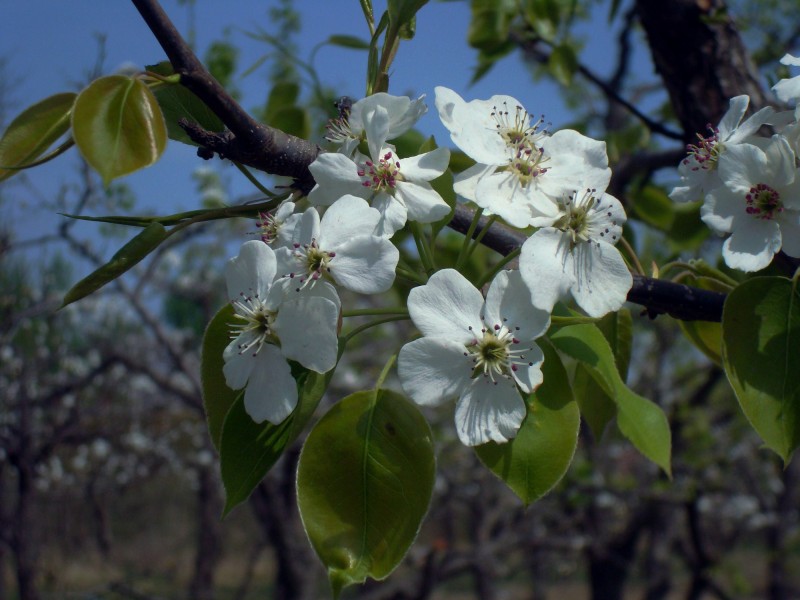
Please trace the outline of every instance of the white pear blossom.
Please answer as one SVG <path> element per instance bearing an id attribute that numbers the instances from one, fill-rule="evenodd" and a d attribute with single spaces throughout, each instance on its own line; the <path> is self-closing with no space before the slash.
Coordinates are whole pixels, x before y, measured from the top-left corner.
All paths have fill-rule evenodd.
<path id="1" fill-rule="evenodd" d="M 454 269 L 446 269 L 433 274 L 427 284 L 413 289 L 409 294 L 408 307 L 414 323 L 424 336 L 405 345 L 398 355 L 398 372 L 403 389 L 419 405 L 435 405 L 457 399 L 455 418 L 458 437 L 466 445 L 473 446 L 492 441 L 503 443 L 514 437 L 528 412 L 522 394 L 532 393 L 542 381 L 541 365 L 545 357 L 534 340 L 545 333 L 549 325 L 549 313 L 535 308 L 530 304 L 530 294 L 518 272 L 506 271 L 499 273 L 491 284 L 485 301 L 479 291 Z"/>
<path id="2" fill-rule="evenodd" d="M 533 304 L 550 312 L 556 302 L 571 294 L 577 303 L 589 316 L 598 317 L 621 308 L 632 285 L 632 277 L 621 255 L 614 245 L 619 240 L 626 217 L 623 207 L 618 200 L 589 182 L 589 186 L 559 199 L 559 215 L 552 226 L 539 229 L 522 245 L 520 257 L 520 273 L 531 291 Z"/>
<path id="3" fill-rule="evenodd" d="M 261 238 L 263 242 L 275 248 L 291 245 L 295 227 L 302 216 L 298 213 L 294 213 L 295 207 L 295 202 L 287 201 L 281 204 L 276 210 L 271 213 L 264 212 L 259 215 L 259 226 Z"/>
<path id="4" fill-rule="evenodd" d="M 776 135 L 762 148 L 749 144 L 742 144 L 730 149 L 719 160 L 719 175 L 723 183 L 708 194 L 701 210 L 702 219 L 711 229 L 720 234 L 731 234 L 723 246 L 723 257 L 728 266 L 744 271 L 755 271 L 765 268 L 780 249 L 792 257 L 800 257 L 800 181 L 795 164 L 795 155 L 784 137 Z"/>
<path id="5" fill-rule="evenodd" d="M 788 103 L 797 104 L 800 99 L 800 76 L 796 76 L 788 79 L 782 79 L 776 84 L 772 88 L 778 98 L 782 101 Z M 780 62 L 785 65 L 792 66 L 800 66 L 800 58 L 791 55 L 787 53 L 782 58 Z"/>
<path id="6" fill-rule="evenodd" d="M 497 215 L 514 227 L 549 226 L 558 215 L 557 198 L 575 187 L 574 180 L 577 173 L 597 181 L 605 188 L 611 179 L 605 143 L 587 137 L 573 130 L 562 130 L 550 136 L 545 129 L 543 116 L 535 121 L 515 98 L 503 95 L 493 96 L 487 100 L 465 101 L 449 88 L 436 87 L 436 105 L 442 122 L 450 132 L 453 142 L 478 163 L 456 176 L 454 188 L 457 194 L 475 203 L 489 214 Z"/>
<path id="7" fill-rule="evenodd" d="M 774 115 L 774 109 L 766 106 L 742 122 L 749 105 L 749 96 L 743 95 L 730 99 L 730 106 L 717 127 L 708 124 L 709 134 L 706 138 L 697 133 L 698 142 L 687 146 L 688 156 L 680 163 L 678 170 L 683 185 L 675 187 L 669 197 L 676 201 L 693 201 L 700 200 L 711 190 L 721 183 L 717 170 L 720 157 L 729 149 L 740 143 L 752 142 L 758 130 Z"/>
<path id="8" fill-rule="evenodd" d="M 364 114 L 371 114 L 378 107 L 382 107 L 389 116 L 389 124 L 387 134 L 387 140 L 395 139 L 410 129 L 427 111 L 427 107 L 424 102 L 424 94 L 414 101 L 405 96 L 394 96 L 384 92 L 380 92 L 359 100 L 352 105 L 345 115 L 331 121 L 327 126 L 328 132 L 326 139 L 331 142 L 340 146 L 339 152 L 348 156 L 352 156 L 354 150 L 366 134 Z"/>
<path id="9" fill-rule="evenodd" d="M 441 148 L 407 159 L 399 159 L 394 148 L 386 144 L 390 130 L 391 116 L 383 106 L 377 106 L 369 112 L 362 112 L 370 154 L 369 159 L 357 153 L 355 160 L 338 153 L 323 153 L 308 167 L 317 183 L 308 196 L 312 204 L 323 206 L 330 205 L 344 195 L 355 195 L 369 201 L 380 213 L 380 219 L 376 230 L 379 235 L 390 237 L 409 220 L 425 223 L 434 222 L 443 218 L 450 212 L 450 207 L 428 182 L 442 175 L 449 165 L 449 149 Z"/>
<path id="10" fill-rule="evenodd" d="M 374 233 L 381 214 L 361 198 L 345 195 L 330 206 L 321 219 L 316 209 L 312 207 L 304 212 L 295 230 L 292 246 L 277 249 L 278 275 L 296 280 L 292 283 L 296 288 L 311 287 L 321 278 L 326 275 L 345 288 L 359 293 L 372 294 L 383 292 L 390 288 L 394 280 L 396 267 L 399 260 L 399 252 L 389 239 Z"/>
<path id="11" fill-rule="evenodd" d="M 281 423 L 294 409 L 298 401 L 297 387 L 287 360 L 294 360 L 313 372 L 324 373 L 333 368 L 337 360 L 337 326 L 341 303 L 332 285 L 325 283 L 299 294 L 274 281 L 277 265 L 274 251 L 261 241 L 251 240 L 242 245 L 239 255 L 228 262 L 225 271 L 228 293 L 236 318 L 231 335 L 233 339 L 223 352 L 224 365 L 223 372 L 228 386 L 235 390 L 245 387 L 244 404 L 247 413 L 257 422 Z"/>

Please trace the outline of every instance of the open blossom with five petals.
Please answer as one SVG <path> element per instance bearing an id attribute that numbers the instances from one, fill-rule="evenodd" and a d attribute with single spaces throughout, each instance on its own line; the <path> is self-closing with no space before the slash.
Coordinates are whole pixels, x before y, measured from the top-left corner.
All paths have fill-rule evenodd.
<path id="1" fill-rule="evenodd" d="M 574 176 L 578 173 L 601 182 L 604 189 L 610 179 L 605 143 L 594 140 L 572 130 L 561 130 L 550 137 L 543 127 L 543 117 L 535 121 L 515 98 L 498 94 L 486 100 L 465 101 L 449 88 L 436 87 L 436 104 L 441 120 L 450 133 L 454 143 L 478 163 L 456 176 L 454 188 L 457 194 L 477 204 L 489 214 L 495 214 L 514 227 L 549 226 L 558 215 L 557 198 L 574 187 Z"/>
<path id="2" fill-rule="evenodd" d="M 701 218 L 711 229 L 720 234 L 731 234 L 723 246 L 723 258 L 728 266 L 744 271 L 755 271 L 765 268 L 780 249 L 792 257 L 800 257 L 800 180 L 795 164 L 795 155 L 784 137 L 776 135 L 762 148 L 749 144 L 742 144 L 730 149 L 719 161 L 719 176 L 723 183 L 708 194 L 701 210 Z"/>
<path id="3" fill-rule="evenodd" d="M 313 287 L 323 276 L 328 276 L 341 286 L 358 293 L 373 294 L 388 291 L 394 280 L 396 267 L 399 260 L 399 252 L 389 239 L 373 233 L 380 217 L 377 210 L 368 206 L 365 200 L 352 196 L 344 196 L 328 208 L 321 220 L 318 211 L 312 207 L 305 211 L 295 229 L 292 246 L 277 248 L 278 275 L 292 279 L 295 288 Z"/>
<path id="4" fill-rule="evenodd" d="M 352 105 L 346 114 L 330 122 L 327 127 L 328 131 L 326 139 L 332 143 L 341 145 L 339 152 L 348 156 L 352 156 L 354 150 L 366 134 L 366 128 L 364 116 L 373 112 L 380 106 L 386 111 L 389 117 L 389 122 L 386 140 L 390 140 L 398 137 L 410 129 L 427 111 L 427 107 L 424 102 L 424 94 L 414 101 L 405 96 L 394 96 L 384 92 L 380 92 L 359 100 Z"/>
<path id="5" fill-rule="evenodd" d="M 274 281 L 277 265 L 274 251 L 263 242 L 252 240 L 243 245 L 238 256 L 230 260 L 225 269 L 228 294 L 234 310 L 235 321 L 231 335 L 232 340 L 223 353 L 224 364 L 223 371 L 227 384 L 232 390 L 245 387 L 244 404 L 247 413 L 257 422 L 268 421 L 274 424 L 282 422 L 294 409 L 298 401 L 297 388 L 287 359 L 296 361 L 306 368 L 319 373 L 327 372 L 335 366 L 337 359 L 337 326 L 341 303 L 332 285 L 326 283 L 299 294 Z"/>
<path id="6" fill-rule="evenodd" d="M 308 196 L 312 204 L 323 206 L 330 205 L 344 195 L 353 195 L 366 199 L 381 215 L 375 232 L 389 238 L 409 220 L 425 223 L 434 222 L 443 218 L 450 212 L 450 207 L 428 182 L 442 175 L 449 165 L 449 149 L 441 148 L 410 158 L 402 159 L 397 156 L 394 148 L 386 144 L 390 130 L 390 115 L 384 107 L 376 106 L 372 111 L 362 113 L 371 157 L 365 157 L 357 153 L 354 160 L 340 153 L 323 153 L 308 167 L 317 183 Z"/>
<path id="7" fill-rule="evenodd" d="M 708 124 L 709 134 L 706 138 L 697 133 L 698 142 L 687 146 L 688 154 L 679 165 L 678 170 L 683 185 L 675 187 L 669 197 L 676 201 L 692 201 L 701 200 L 704 195 L 721 183 L 717 169 L 720 157 L 729 149 L 739 144 L 751 141 L 760 128 L 767 122 L 775 112 L 770 106 L 760 110 L 742 122 L 749 105 L 749 96 L 743 95 L 730 99 L 730 106 L 717 127 Z"/>
<path id="8" fill-rule="evenodd" d="M 632 277 L 621 255 L 614 245 L 619 240 L 626 217 L 623 207 L 617 199 L 585 180 L 589 185 L 559 199 L 559 215 L 552 226 L 539 229 L 522 245 L 520 257 L 520 273 L 531 291 L 533 304 L 549 312 L 557 301 L 571 295 L 577 303 L 589 316 L 598 317 L 621 308 L 632 285 Z"/>
<path id="9" fill-rule="evenodd" d="M 420 405 L 437 405 L 449 400 L 457 399 L 455 418 L 458 437 L 466 445 L 473 446 L 492 441 L 503 443 L 515 436 L 528 412 L 522 395 L 534 391 L 542 381 L 541 365 L 545 357 L 533 340 L 544 334 L 549 325 L 549 313 L 531 306 L 529 292 L 518 272 L 506 271 L 499 273 L 491 285 L 485 301 L 479 291 L 454 269 L 447 269 L 435 273 L 424 286 L 413 289 L 409 294 L 408 307 L 414 323 L 424 336 L 405 345 L 398 356 L 398 371 L 403 389 Z"/>

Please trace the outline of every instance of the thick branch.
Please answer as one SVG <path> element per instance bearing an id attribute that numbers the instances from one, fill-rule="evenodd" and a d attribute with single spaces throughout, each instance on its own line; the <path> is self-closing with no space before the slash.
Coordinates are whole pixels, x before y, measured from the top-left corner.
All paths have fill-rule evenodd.
<path id="1" fill-rule="evenodd" d="M 259 123 L 238 104 L 205 68 L 177 30 L 156 0 L 131 0 L 165 52 L 175 72 L 181 76 L 181 83 L 205 103 L 225 124 L 229 132 L 217 137 L 218 132 L 206 132 L 198 127 L 186 129 L 193 140 L 203 145 L 203 140 L 193 137 L 204 135 L 216 141 L 213 145 L 207 140 L 208 148 L 225 156 L 271 174 L 292 177 L 298 190 L 310 190 L 313 185 L 313 179 L 307 167 L 321 151 L 319 147 L 312 143 Z"/>
<path id="2" fill-rule="evenodd" d="M 680 320 L 699 320 L 717 322 L 721 321 L 723 305 L 726 295 L 721 293 L 703 290 L 681 284 L 634 275 L 633 286 L 628 295 L 628 301 L 644 306 L 648 315 L 654 317 L 660 314 L 666 314 Z M 483 244 L 504 255 L 520 247 L 527 239 L 525 235 L 498 224 L 494 222 L 483 238 Z M 450 225 L 454 230 L 464 233 L 468 231 L 473 215 L 469 209 L 459 206 Z M 486 224 L 487 218 L 482 218 L 473 235 L 477 236 Z"/>
<path id="3" fill-rule="evenodd" d="M 730 98 L 742 94 L 748 94 L 755 109 L 768 105 L 770 100 L 762 88 L 758 75 L 722 0 L 635 0 L 639 19 L 646 33 L 656 69 L 662 78 L 669 94 L 674 111 L 684 130 L 684 141 L 693 141 L 697 132 L 705 132 L 708 123 L 716 124 L 728 108 Z"/>
<path id="4" fill-rule="evenodd" d="M 196 94 L 228 126 L 229 132 L 207 132 L 193 124 L 182 124 L 192 137 L 206 148 L 270 174 L 289 176 L 295 178 L 295 187 L 303 191 L 311 190 L 315 182 L 307 168 L 321 151 L 318 146 L 258 123 L 238 104 L 206 70 L 173 25 L 156 0 L 131 0 L 138 10 L 166 53 L 176 73 L 181 74 L 181 83 Z M 668 314 L 678 319 L 720 321 L 724 295 L 658 280 L 637 276 L 627 300 L 645 306 L 649 315 Z M 485 245 L 505 255 L 517 248 L 524 242 L 525 236 L 494 223 L 483 239 Z M 471 210 L 459 206 L 450 225 L 456 231 L 466 233 L 472 218 Z M 669 136 L 670 132 L 637 111 L 636 115 L 655 131 Z"/>

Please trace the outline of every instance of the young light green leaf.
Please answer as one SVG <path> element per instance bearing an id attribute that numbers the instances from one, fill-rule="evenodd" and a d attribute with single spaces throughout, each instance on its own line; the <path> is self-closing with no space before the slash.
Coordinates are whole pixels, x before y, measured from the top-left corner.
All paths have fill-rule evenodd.
<path id="1" fill-rule="evenodd" d="M 231 325 L 234 321 L 234 312 L 232 306 L 228 304 L 218 311 L 207 326 L 203 339 L 201 357 L 201 378 L 204 407 L 211 440 L 219 452 L 220 448 L 222 431 L 225 418 L 235 401 L 244 393 L 240 390 L 233 390 L 226 385 L 223 370 L 224 363 L 223 352 L 231 340 L 230 335 Z"/>
<path id="2" fill-rule="evenodd" d="M 305 369 L 293 363 L 292 372 L 298 387 L 298 406 L 279 426 L 266 422 L 257 424 L 244 409 L 244 393 L 238 396 L 225 417 L 220 438 L 220 453 L 221 475 L 226 494 L 226 501 L 222 516 L 228 514 L 233 508 L 248 498 L 251 493 L 286 449 L 302 431 L 312 416 L 328 385 L 335 369 L 323 375 Z"/>
<path id="3" fill-rule="evenodd" d="M 33 162 L 38 158 L 69 129 L 71 111 L 77 95 L 73 93 L 61 93 L 49 97 L 27 108 L 12 121 L 0 140 L 0 182 L 16 174 L 17 170 L 3 167 L 22 167 Z"/>
<path id="4" fill-rule="evenodd" d="M 112 281 L 130 269 L 157 247 L 167 236 L 167 230 L 159 223 L 151 223 L 127 243 L 112 257 L 110 261 L 96 270 L 73 286 L 66 294 L 62 303 L 61 308 L 86 296 Z"/>
<path id="5" fill-rule="evenodd" d="M 671 435 L 668 421 L 662 410 L 654 403 L 630 390 L 621 379 L 609 344 L 598 328 L 593 325 L 573 325 L 561 329 L 552 335 L 551 341 L 558 350 L 572 357 L 585 366 L 598 384 L 615 402 L 617 409 L 617 425 L 624 436 L 629 439 L 640 452 L 659 466 L 669 475 L 670 471 Z"/>
<path id="6" fill-rule="evenodd" d="M 380 580 L 388 576 L 400 562 L 415 538 L 430 501 L 435 476 L 435 460 L 430 428 L 419 410 L 401 395 L 390 391 L 381 390 L 356 393 L 340 401 L 320 420 L 310 433 L 303 448 L 298 466 L 297 483 L 298 504 L 305 529 L 316 552 L 326 568 L 336 597 L 345 586 L 365 581 L 367 577 Z"/>
<path id="7" fill-rule="evenodd" d="M 778 454 L 787 463 L 800 442 L 800 293 L 792 280 L 778 277 L 758 277 L 749 280 L 735 288 L 729 295 L 723 308 L 723 366 L 745 415 L 767 446 Z"/>
<path id="8" fill-rule="evenodd" d="M 75 142 L 85 159 L 101 176 L 106 186 L 112 180 L 150 165 L 158 160 L 166 146 L 167 132 L 162 112 L 154 95 L 144 83 L 137 79 L 118 75 L 96 79 L 78 95 L 72 113 L 72 126 Z"/>
<path id="9" fill-rule="evenodd" d="M 508 485 L 526 506 L 551 490 L 565 474 L 572 460 L 577 445 L 580 419 L 580 414 L 572 393 L 567 375 L 559 356 L 549 343 L 540 339 L 538 343 L 544 352 L 545 358 L 543 365 L 544 381 L 528 402 L 528 414 L 515 438 L 504 444 L 489 443 L 475 448 L 476 453 L 483 463 Z"/>

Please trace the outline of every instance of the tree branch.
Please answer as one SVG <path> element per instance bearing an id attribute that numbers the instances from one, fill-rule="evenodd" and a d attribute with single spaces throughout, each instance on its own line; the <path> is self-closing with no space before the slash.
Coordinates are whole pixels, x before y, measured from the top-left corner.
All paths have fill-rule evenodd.
<path id="1" fill-rule="evenodd" d="M 181 83 L 198 96 L 224 122 L 230 132 L 207 132 L 195 124 L 182 124 L 190 136 L 207 149 L 271 174 L 289 176 L 295 179 L 295 188 L 307 193 L 313 186 L 314 180 L 307 168 L 321 151 L 319 147 L 309 142 L 258 123 L 240 106 L 208 72 L 186 43 L 156 0 L 131 0 L 164 50 L 176 73 L 181 74 Z M 677 319 L 720 321 L 725 295 L 635 275 L 633 288 L 627 297 L 629 301 L 645 306 L 648 316 L 667 314 Z M 494 223 L 482 240 L 485 245 L 505 255 L 522 245 L 526 236 Z M 676 135 L 658 123 L 654 122 L 614 94 L 608 85 L 583 70 L 581 72 L 603 88 L 615 100 L 622 103 L 655 132 L 671 137 Z M 450 227 L 465 234 L 473 217 L 470 210 L 458 206 Z"/>
<path id="2" fill-rule="evenodd" d="M 321 150 L 317 145 L 258 122 L 244 110 L 206 69 L 177 30 L 156 0 L 131 0 L 165 52 L 175 72 L 181 76 L 181 83 L 205 103 L 225 124 L 229 132 L 207 132 L 196 125 L 184 128 L 193 140 L 226 157 L 271 174 L 292 177 L 295 181 L 293 187 L 306 192 L 314 186 L 314 180 L 307 168 Z"/>

